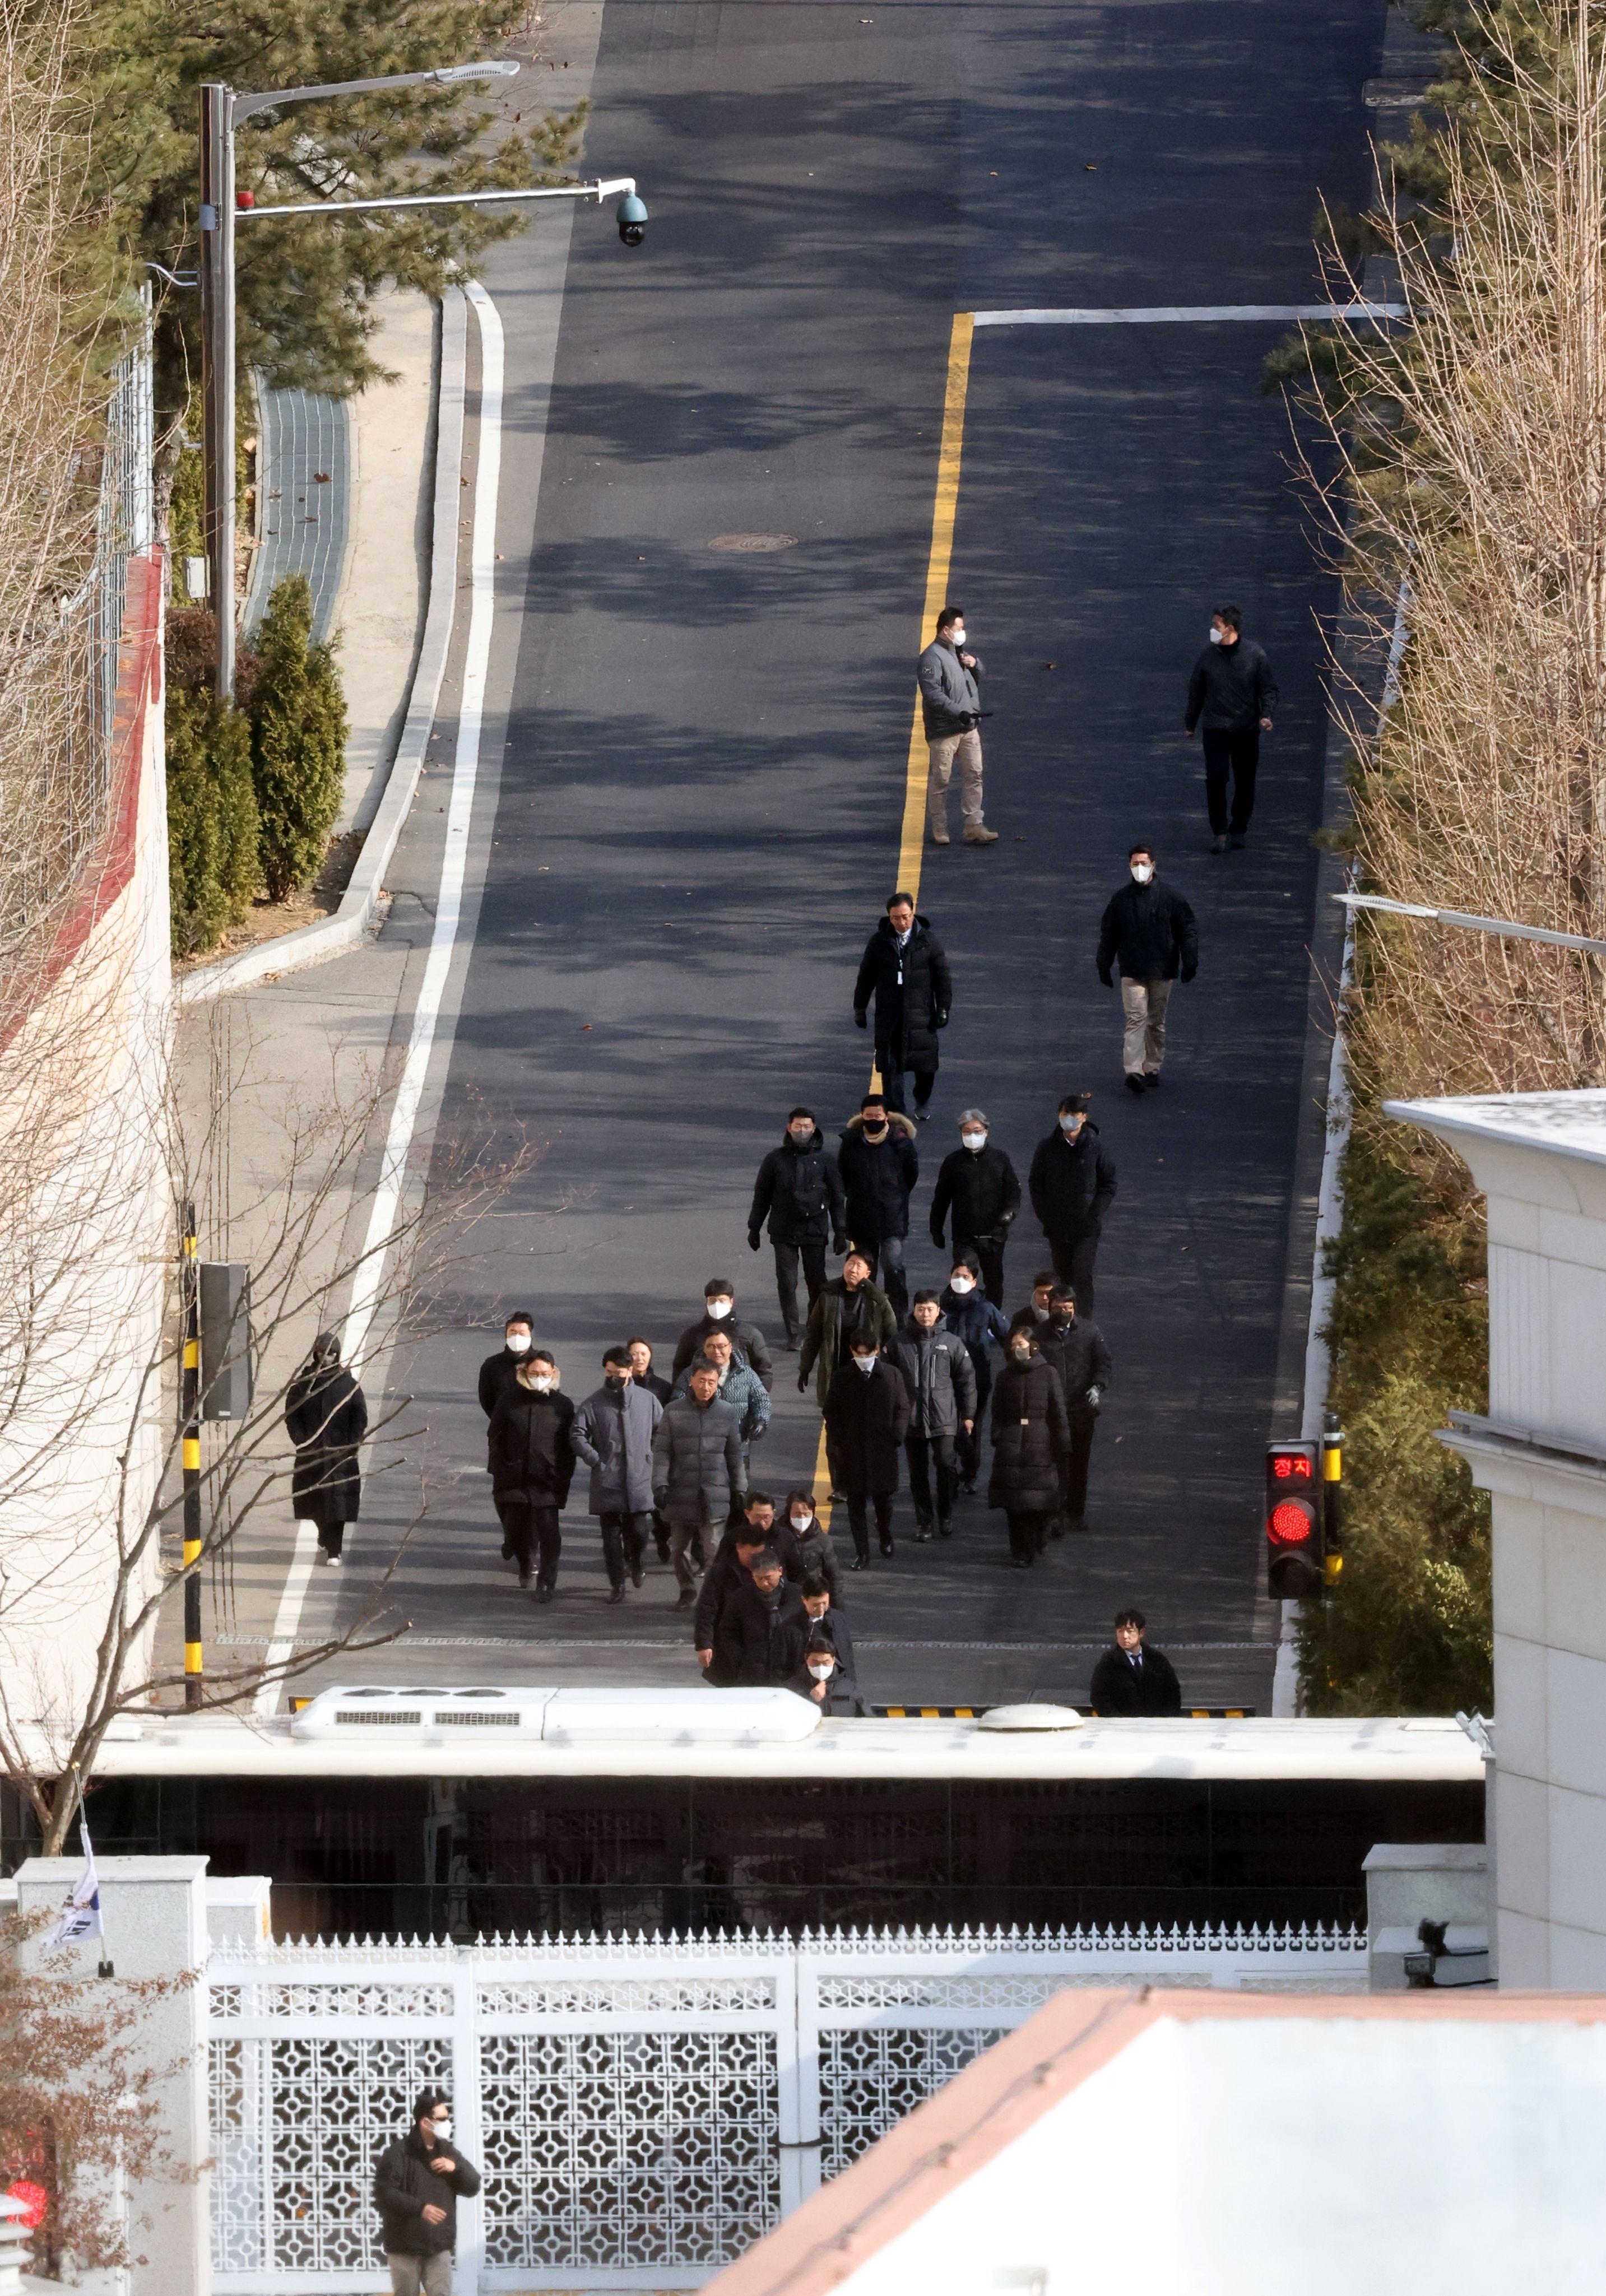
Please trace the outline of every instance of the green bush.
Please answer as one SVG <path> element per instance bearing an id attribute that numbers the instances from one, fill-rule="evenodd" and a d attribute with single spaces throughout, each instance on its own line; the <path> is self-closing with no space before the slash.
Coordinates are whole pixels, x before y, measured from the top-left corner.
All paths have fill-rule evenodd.
<path id="1" fill-rule="evenodd" d="M 181 957 L 207 949 L 248 913 L 258 882 L 257 808 L 252 782 L 250 726 L 240 711 L 221 707 L 206 693 L 170 682 L 166 702 L 167 791 L 172 948 Z"/>
<path id="2" fill-rule="evenodd" d="M 1345 1526 L 1342 1579 L 1335 1595 L 1305 1611 L 1299 1645 L 1307 1707 L 1313 1713 L 1442 1713 L 1493 1703 L 1489 1507 L 1462 1462 L 1435 1438 L 1450 1408 L 1483 1409 L 1487 1386 L 1487 1292 L 1482 1222 L 1476 1208 L 1441 1201 L 1421 1177 L 1392 1161 L 1378 1135 L 1365 1126 L 1354 1132 L 1344 1160 L 1345 1221 L 1330 1261 L 1336 1290 L 1329 1332 L 1333 1357 L 1332 1400 L 1345 1430 Z"/>
<path id="3" fill-rule="evenodd" d="M 311 642 L 311 593 L 306 577 L 294 575 L 275 586 L 257 640 L 260 665 L 250 702 L 253 768 L 258 820 L 258 849 L 263 878 L 269 898 L 276 902 L 312 882 L 321 869 L 343 795 L 347 718 L 340 682 L 329 648 Z"/>

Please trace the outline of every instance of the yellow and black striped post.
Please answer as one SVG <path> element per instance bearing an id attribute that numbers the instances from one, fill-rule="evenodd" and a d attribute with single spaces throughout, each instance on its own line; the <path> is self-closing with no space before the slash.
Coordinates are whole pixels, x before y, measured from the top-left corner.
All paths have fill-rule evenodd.
<path id="1" fill-rule="evenodd" d="M 203 1693 L 203 1657 L 201 1636 L 201 1586 L 198 1566 L 202 1550 L 200 1413 L 200 1336 L 198 1242 L 193 1203 L 186 1202 L 184 1212 L 181 1267 L 181 1301 L 182 1316 L 181 1423 L 184 1564 L 187 1572 L 184 1592 L 185 1707 L 200 1707 Z"/>
<path id="2" fill-rule="evenodd" d="M 1342 1456 L 1343 1436 L 1336 1414 L 1325 1413 L 1322 1448 L 1323 1512 L 1323 1570 L 1326 1587 L 1332 1590 L 1340 1583 L 1342 1570 Z"/>

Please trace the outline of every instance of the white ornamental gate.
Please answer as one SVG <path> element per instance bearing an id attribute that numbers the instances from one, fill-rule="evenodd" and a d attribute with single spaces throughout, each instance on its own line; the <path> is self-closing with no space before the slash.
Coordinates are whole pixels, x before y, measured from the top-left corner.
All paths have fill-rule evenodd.
<path id="1" fill-rule="evenodd" d="M 1141 1983 L 1312 1991 L 1365 1989 L 1363 1933 L 1123 1931 L 971 1932 L 422 1945 L 314 1945 L 215 1951 L 209 1966 L 215 2285 L 218 2296 L 320 2296 L 389 2289 L 371 2193 L 380 2153 L 409 2124 L 412 2099 L 428 2083 L 450 2090 L 455 2138 L 484 2177 L 479 2200 L 459 2207 L 457 2296 L 513 2291 L 696 2288 L 978 2054 L 1066 1985 Z"/>

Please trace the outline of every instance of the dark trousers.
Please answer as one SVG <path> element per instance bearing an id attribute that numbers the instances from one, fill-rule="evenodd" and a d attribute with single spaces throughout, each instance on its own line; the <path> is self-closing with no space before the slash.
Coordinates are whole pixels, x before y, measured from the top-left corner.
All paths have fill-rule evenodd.
<path id="1" fill-rule="evenodd" d="M 900 1324 L 908 1316 L 909 1299 L 904 1265 L 905 1240 L 897 1238 L 862 1239 L 856 1235 L 854 1241 L 856 1247 L 870 1255 L 871 1280 L 879 1283 L 885 1292 Z"/>
<path id="2" fill-rule="evenodd" d="M 987 1240 L 961 1235 L 956 1229 L 954 1237 L 954 1251 L 956 1259 L 965 1251 L 973 1252 L 978 1261 L 987 1298 L 995 1305 L 1002 1308 L 1004 1300 L 1004 1259 L 1006 1237 Z"/>
<path id="3" fill-rule="evenodd" d="M 1055 1278 L 1073 1285 L 1079 1314 L 1091 1320 L 1094 1310 L 1094 1270 L 1100 1240 L 1098 1234 L 1086 1234 L 1071 1239 L 1048 1238 Z"/>
<path id="4" fill-rule="evenodd" d="M 797 1300 L 797 1287 L 799 1262 L 803 1270 L 810 1310 L 825 1280 L 826 1238 L 808 1234 L 794 1244 L 771 1238 L 775 1261 L 778 1301 L 787 1338 L 796 1338 L 800 1328 Z"/>
<path id="5" fill-rule="evenodd" d="M 951 1521 L 955 1479 L 955 1437 L 946 1435 L 930 1437 L 910 1436 L 905 1443 L 912 1496 L 918 1523 L 923 1529 L 930 1529 L 934 1521 L 945 1527 Z"/>
<path id="6" fill-rule="evenodd" d="M 1006 1513 L 1012 1558 L 1030 1562 L 1045 1552 L 1050 1519 L 1046 1513 L 1011 1511 Z"/>
<path id="7" fill-rule="evenodd" d="M 971 1360 L 977 1382 L 977 1400 L 973 1432 L 966 1434 L 962 1423 L 955 1438 L 956 1465 L 959 1480 L 974 1484 L 979 1472 L 981 1437 L 993 1383 L 992 1367 L 989 1352 L 985 1347 L 978 1356 L 972 1352 Z"/>
<path id="8" fill-rule="evenodd" d="M 881 1087 L 887 1107 L 898 1112 L 905 1112 L 903 1082 L 904 1069 L 891 1065 L 897 1057 L 891 1046 L 878 1044 L 876 1050 L 877 1065 L 881 1077 Z M 909 1070 L 914 1079 L 914 1099 L 916 1109 L 922 1109 L 928 1104 L 935 1086 L 937 1069 L 935 1062 L 930 1066 L 915 1066 Z"/>
<path id="9" fill-rule="evenodd" d="M 550 1588 L 555 1585 L 561 1549 L 560 1510 L 554 1506 L 532 1504 L 515 1495 L 497 1494 L 495 1502 L 503 1529 L 505 1550 L 517 1561 L 522 1577 L 535 1568 L 538 1584 Z"/>
<path id="10" fill-rule="evenodd" d="M 653 1522 L 651 1510 L 635 1513 L 604 1512 L 600 1516 L 604 1560 L 610 1586 L 618 1587 L 625 1584 L 627 1568 L 631 1574 L 641 1565 Z"/>
<path id="11" fill-rule="evenodd" d="M 1087 1406 L 1072 1402 L 1069 1408 L 1070 1442 L 1069 1455 L 1061 1463 L 1061 1474 L 1063 1513 L 1070 1523 L 1080 1523 L 1086 1515 L 1090 1456 L 1098 1414 Z"/>
<path id="12" fill-rule="evenodd" d="M 856 1554 L 860 1560 L 868 1559 L 869 1550 L 867 1509 L 872 1503 L 871 1496 L 862 1492 L 848 1495 L 847 1503 L 850 1527 Z M 879 1539 L 883 1542 L 890 1540 L 894 1495 L 889 1492 L 874 1494 L 873 1498 Z"/>
<path id="13" fill-rule="evenodd" d="M 1253 811 L 1260 729 L 1253 726 L 1246 731 L 1201 728 L 1209 823 L 1213 834 L 1241 833 L 1247 829 Z M 1230 772 L 1233 786 L 1233 802 L 1229 819 L 1226 791 Z"/>
<path id="14" fill-rule="evenodd" d="M 344 1523 L 317 1525 L 318 1544 L 323 1552 L 338 1556 L 341 1554 L 343 1546 Z"/>

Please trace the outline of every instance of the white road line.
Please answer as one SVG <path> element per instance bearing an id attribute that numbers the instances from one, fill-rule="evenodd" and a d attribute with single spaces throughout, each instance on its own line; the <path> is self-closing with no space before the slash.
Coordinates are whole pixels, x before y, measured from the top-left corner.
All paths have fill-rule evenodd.
<path id="1" fill-rule="evenodd" d="M 402 1204 L 408 1160 L 446 988 L 456 951 L 476 783 L 495 606 L 496 526 L 499 485 L 504 379 L 504 332 L 495 305 L 482 286 L 471 281 L 464 291 L 476 310 L 481 341 L 481 386 L 471 546 L 471 597 L 454 772 L 433 933 L 414 1014 L 410 1040 L 390 1119 L 363 1250 L 343 1330 L 342 1357 L 359 1374 L 381 1295 L 387 1251 Z M 291 1655 L 311 1576 L 317 1537 L 313 1526 L 298 1524 L 296 1550 L 279 1606 L 266 1662 L 271 1669 Z M 281 1685 L 268 1682 L 257 1695 L 256 1710 L 271 1715 L 277 1707 Z"/>
<path id="2" fill-rule="evenodd" d="M 1359 301 L 1349 304 L 1269 305 L 1107 308 L 1024 309 L 974 312 L 971 316 L 976 328 L 1019 325 L 1108 325 L 1256 322 L 1369 320 L 1408 317 L 1409 307 L 1400 304 Z"/>

